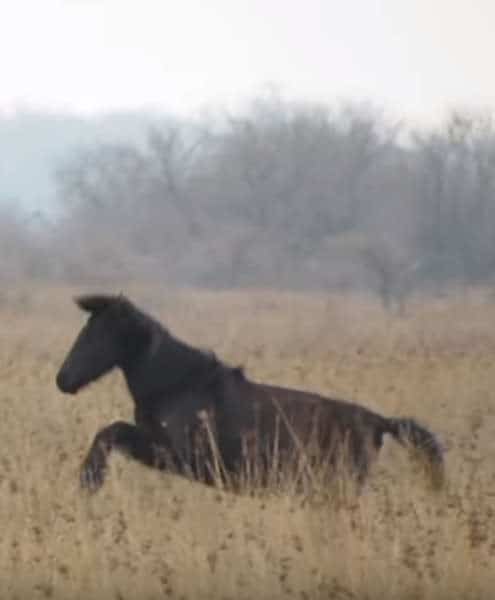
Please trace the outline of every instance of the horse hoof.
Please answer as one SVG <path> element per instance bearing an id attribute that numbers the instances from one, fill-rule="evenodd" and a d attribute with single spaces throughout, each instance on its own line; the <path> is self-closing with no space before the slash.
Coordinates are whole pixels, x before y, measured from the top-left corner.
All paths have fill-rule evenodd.
<path id="1" fill-rule="evenodd" d="M 87 464 L 81 471 L 80 478 L 80 482 L 81 488 L 91 493 L 95 493 L 100 489 L 103 484 L 104 480 L 104 473 L 102 469 L 96 469 Z"/>

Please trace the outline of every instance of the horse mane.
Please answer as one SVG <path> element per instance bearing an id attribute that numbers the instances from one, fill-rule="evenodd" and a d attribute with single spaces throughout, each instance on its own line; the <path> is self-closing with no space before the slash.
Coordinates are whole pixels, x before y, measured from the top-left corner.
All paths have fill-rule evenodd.
<path id="1" fill-rule="evenodd" d="M 126 299 L 126 307 L 130 314 L 131 320 L 140 328 L 144 328 L 151 334 L 146 351 L 150 361 L 156 362 L 157 366 L 156 376 L 167 390 L 175 392 L 188 389 L 202 390 L 221 383 L 226 375 L 231 374 L 238 378 L 245 378 L 242 366 L 231 366 L 218 358 L 214 352 L 208 349 L 197 348 L 179 339 L 165 326 L 159 321 L 136 307 Z"/>

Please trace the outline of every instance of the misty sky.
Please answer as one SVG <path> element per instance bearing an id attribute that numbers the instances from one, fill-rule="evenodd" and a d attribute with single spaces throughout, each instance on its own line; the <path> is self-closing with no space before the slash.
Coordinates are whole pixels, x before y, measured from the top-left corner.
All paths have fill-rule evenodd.
<path id="1" fill-rule="evenodd" d="M 346 98 L 370 99 L 398 115 L 414 119 L 434 119 L 453 106 L 495 107 L 495 78 L 493 74 L 495 3 L 491 0 L 271 0 L 18 0 L 0 0 L 0 111 L 9 112 L 18 108 L 62 109 L 85 112 L 117 109 L 156 108 L 190 115 L 206 106 L 233 106 L 274 83 L 285 97 L 327 101 Z"/>

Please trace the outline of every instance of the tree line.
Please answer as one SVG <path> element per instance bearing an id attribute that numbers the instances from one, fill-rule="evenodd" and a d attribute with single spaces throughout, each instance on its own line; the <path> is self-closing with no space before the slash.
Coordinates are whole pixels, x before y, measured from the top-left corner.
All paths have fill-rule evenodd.
<path id="1" fill-rule="evenodd" d="M 441 286 L 456 282 L 464 285 L 491 282 L 495 264 L 495 128 L 492 114 L 454 111 L 441 124 L 428 130 L 415 130 L 403 124 L 391 122 L 383 112 L 367 104 L 349 104 L 336 108 L 271 98 L 259 98 L 240 114 L 221 113 L 186 122 L 175 120 L 156 121 L 141 142 L 85 145 L 62 160 L 54 174 L 59 212 L 55 223 L 27 223 L 15 211 L 4 209 L 1 218 L 0 276 L 5 279 L 20 276 L 77 281 L 156 280 L 166 284 L 218 287 L 265 286 L 296 289 L 367 288 L 377 291 L 387 308 L 401 302 L 410 292 L 429 286 Z"/>

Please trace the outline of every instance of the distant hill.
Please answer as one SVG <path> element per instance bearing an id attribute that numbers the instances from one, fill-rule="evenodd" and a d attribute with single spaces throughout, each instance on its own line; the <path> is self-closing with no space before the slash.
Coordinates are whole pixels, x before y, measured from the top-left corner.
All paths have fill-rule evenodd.
<path id="1" fill-rule="evenodd" d="M 53 210 L 55 192 L 53 174 L 59 163 L 80 147 L 101 143 L 122 142 L 138 142 L 143 140 L 150 125 L 171 120 L 168 116 L 141 112 L 114 113 L 89 117 L 65 114 L 34 112 L 22 112 L 10 117 L 0 116 L 0 202 L 6 201 L 10 204 L 15 203 L 29 212 L 49 213 Z"/>

